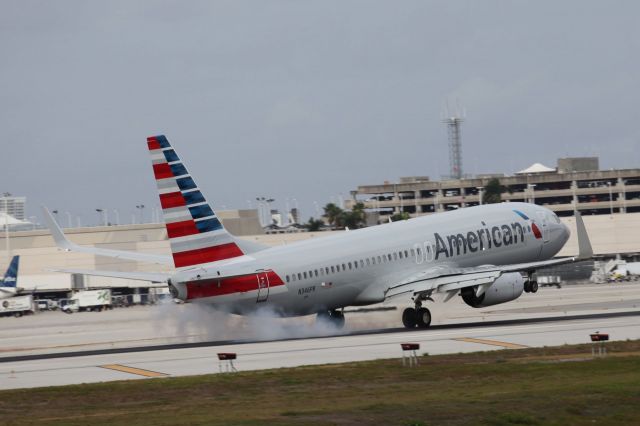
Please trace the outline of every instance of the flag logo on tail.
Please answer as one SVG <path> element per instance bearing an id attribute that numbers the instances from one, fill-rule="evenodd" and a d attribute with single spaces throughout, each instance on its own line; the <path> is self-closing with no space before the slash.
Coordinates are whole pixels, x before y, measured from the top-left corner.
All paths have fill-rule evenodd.
<path id="1" fill-rule="evenodd" d="M 165 136 L 161 135 L 146 138 L 151 157 L 153 170 L 157 185 L 166 228 L 171 247 L 174 263 L 176 268 L 188 267 L 241 256 L 244 254 L 225 229 Z"/>

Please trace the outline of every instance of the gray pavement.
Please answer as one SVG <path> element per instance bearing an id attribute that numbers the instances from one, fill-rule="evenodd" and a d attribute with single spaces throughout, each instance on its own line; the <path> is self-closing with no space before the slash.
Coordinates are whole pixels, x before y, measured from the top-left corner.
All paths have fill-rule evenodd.
<path id="1" fill-rule="evenodd" d="M 325 327 L 317 327 L 311 317 L 287 319 L 245 318 L 226 315 L 190 305 L 177 305 L 121 309 L 102 313 L 83 313 L 70 315 L 50 311 L 29 318 L 0 318 L 0 389 L 7 389 L 154 377 L 215 373 L 219 371 L 217 352 L 234 352 L 239 355 L 235 365 L 238 371 L 401 357 L 400 343 L 409 341 L 422 344 L 420 353 L 436 354 L 522 347 L 535 347 L 588 342 L 589 334 L 597 330 L 609 333 L 612 340 L 640 339 L 640 311 L 635 305 L 640 298 L 640 284 L 566 286 L 561 289 L 545 288 L 535 295 L 526 295 L 514 302 L 478 310 L 466 306 L 460 300 L 431 304 L 436 329 L 405 331 L 397 329 L 402 306 L 398 310 L 347 314 L 348 327 L 341 332 Z M 61 354 L 76 351 L 115 349 L 208 341 L 223 342 L 209 346 L 89 355 L 2 362 L 2 358 L 33 355 Z M 578 314 L 581 319 L 569 319 Z M 531 323 L 536 318 L 546 320 Z M 235 344 L 228 340 L 243 340 Z"/>

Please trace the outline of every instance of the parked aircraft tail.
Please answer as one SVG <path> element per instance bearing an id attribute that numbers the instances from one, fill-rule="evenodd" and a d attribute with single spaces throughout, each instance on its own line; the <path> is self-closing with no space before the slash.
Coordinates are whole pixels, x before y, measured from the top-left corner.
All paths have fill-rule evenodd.
<path id="1" fill-rule="evenodd" d="M 148 147 L 150 152 L 154 174 L 156 180 L 166 228 L 171 247 L 175 268 L 181 268 L 194 266 L 241 256 L 245 254 L 230 234 L 226 230 L 205 198 L 182 162 L 164 135 L 160 135 L 147 138 Z"/>
<path id="2" fill-rule="evenodd" d="M 13 257 L 1 283 L 0 286 L 5 287 L 16 287 L 17 280 L 18 274 L 19 260 L 19 256 L 17 255 Z"/>

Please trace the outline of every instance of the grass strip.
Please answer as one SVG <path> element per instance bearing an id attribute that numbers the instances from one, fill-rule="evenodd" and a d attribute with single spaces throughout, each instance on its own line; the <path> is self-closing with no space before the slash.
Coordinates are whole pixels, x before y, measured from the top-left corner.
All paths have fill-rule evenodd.
<path id="1" fill-rule="evenodd" d="M 368 424 L 439 425 L 443 424 L 526 425 L 640 424 L 640 341 L 608 343 L 609 357 L 592 359 L 590 345 L 576 345 L 547 348 L 535 348 L 421 357 L 417 368 L 403 368 L 399 359 L 210 375 L 115 382 L 5 391 L 0 391 L 0 424 L 7 425 L 188 425 L 353 425 Z"/>

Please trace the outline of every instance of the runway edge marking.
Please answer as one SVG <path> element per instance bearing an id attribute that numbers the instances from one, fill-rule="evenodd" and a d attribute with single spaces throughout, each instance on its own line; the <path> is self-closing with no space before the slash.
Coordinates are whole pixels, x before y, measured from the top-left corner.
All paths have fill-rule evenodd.
<path id="1" fill-rule="evenodd" d="M 118 364 L 109 364 L 105 365 L 101 365 L 97 367 L 128 373 L 142 376 L 147 377 L 165 377 L 170 376 L 167 374 L 153 371 L 131 367 L 126 366 Z"/>
<path id="2" fill-rule="evenodd" d="M 484 339 L 472 338 L 465 337 L 461 338 L 457 338 L 453 339 L 453 340 L 471 343 L 476 343 L 495 346 L 499 346 L 504 348 L 513 349 L 521 349 L 528 348 L 528 346 L 506 342 Z"/>

